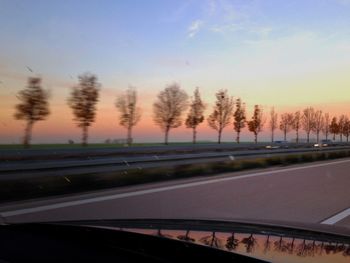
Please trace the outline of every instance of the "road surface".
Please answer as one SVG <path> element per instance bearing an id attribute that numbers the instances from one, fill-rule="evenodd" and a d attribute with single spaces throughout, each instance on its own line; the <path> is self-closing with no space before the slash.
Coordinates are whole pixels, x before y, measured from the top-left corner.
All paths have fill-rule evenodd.
<path id="1" fill-rule="evenodd" d="M 322 162 L 263 170 L 220 175 L 215 177 L 208 177 L 150 184 L 60 198 L 33 201 L 22 204 L 12 204 L 0 207 L 0 216 L 7 222 L 47 221 L 97 219 L 155 218 L 242 219 L 252 219 L 279 220 L 295 222 L 320 223 L 350 227 L 350 197 L 349 193 L 350 177 L 350 159 L 341 159 L 341 160 Z"/>

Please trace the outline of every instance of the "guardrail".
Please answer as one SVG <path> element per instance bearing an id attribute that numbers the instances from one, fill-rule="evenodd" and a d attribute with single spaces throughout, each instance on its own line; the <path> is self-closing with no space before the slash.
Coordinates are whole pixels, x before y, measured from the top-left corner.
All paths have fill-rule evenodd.
<path id="1" fill-rule="evenodd" d="M 43 161 L 36 163 L 24 163 L 20 161 L 10 162 L 0 164 L 0 176 L 17 172 L 33 172 L 54 170 L 55 171 L 61 171 L 78 168 L 85 168 L 112 167 L 114 168 L 123 167 L 123 169 L 128 169 L 128 167 L 134 168 L 135 165 L 149 164 L 153 163 L 154 165 L 166 162 L 175 162 L 186 161 L 187 165 L 192 160 L 198 162 L 198 160 L 208 161 L 210 159 L 215 160 L 224 158 L 228 158 L 228 160 L 241 159 L 245 157 L 260 157 L 275 155 L 279 155 L 315 152 L 327 152 L 343 150 L 350 150 L 350 146 L 339 146 L 335 147 L 313 148 L 291 149 L 279 149 L 257 150 L 236 151 L 224 152 L 209 152 L 190 154 L 164 155 L 160 155 L 132 157 L 88 160 L 58 160 L 54 162 L 52 161 Z"/>
<path id="2" fill-rule="evenodd" d="M 87 148 L 55 149 L 10 149 L 6 150 L 0 149 L 0 162 L 16 160 L 36 160 L 40 159 L 44 160 L 62 158 L 78 158 L 104 156 L 137 156 L 153 154 L 162 155 L 173 153 L 185 153 L 208 152 L 236 151 L 243 150 L 261 150 L 266 148 L 266 146 L 276 146 L 282 148 L 297 148 L 295 149 L 304 148 L 312 148 L 315 143 L 265 143 L 243 143 L 239 144 L 235 143 L 211 144 L 200 144 L 178 145 L 148 146 L 117 147 L 115 148 Z M 350 143 L 333 143 L 328 145 L 329 147 L 344 146 L 350 146 Z"/>

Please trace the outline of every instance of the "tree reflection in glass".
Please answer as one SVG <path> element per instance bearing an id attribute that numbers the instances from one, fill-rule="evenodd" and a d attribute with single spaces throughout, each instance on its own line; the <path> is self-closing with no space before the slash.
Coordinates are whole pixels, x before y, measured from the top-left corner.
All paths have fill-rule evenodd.
<path id="1" fill-rule="evenodd" d="M 236 248 L 237 248 L 239 244 L 239 240 L 235 238 L 235 236 L 233 232 L 232 234 L 229 238 L 228 236 L 225 247 L 229 250 L 236 250 Z"/>
<path id="2" fill-rule="evenodd" d="M 195 242 L 195 239 L 189 236 L 189 232 L 191 231 L 187 230 L 185 234 L 186 235 L 181 235 L 177 236 L 178 239 L 184 241 L 191 242 Z"/>
<path id="3" fill-rule="evenodd" d="M 218 237 L 217 239 L 215 232 L 212 232 L 212 235 L 203 237 L 199 241 L 204 244 L 208 246 L 214 247 L 217 248 L 221 248 L 223 247 L 222 240 L 221 241 Z"/>
<path id="4" fill-rule="evenodd" d="M 263 253 L 266 254 L 269 250 L 270 252 L 271 246 L 270 235 L 267 235 L 267 238 L 265 242 L 264 241 L 264 246 Z"/>
<path id="5" fill-rule="evenodd" d="M 172 238 L 172 236 L 168 234 L 164 234 L 160 231 L 162 230 L 160 229 L 157 230 L 157 235 L 161 237 L 170 238 Z"/>
<path id="6" fill-rule="evenodd" d="M 257 240 L 254 238 L 253 234 L 250 234 L 250 236 L 242 239 L 241 244 L 242 242 L 245 246 L 246 250 L 247 253 L 251 253 L 255 248 L 257 244 Z"/>

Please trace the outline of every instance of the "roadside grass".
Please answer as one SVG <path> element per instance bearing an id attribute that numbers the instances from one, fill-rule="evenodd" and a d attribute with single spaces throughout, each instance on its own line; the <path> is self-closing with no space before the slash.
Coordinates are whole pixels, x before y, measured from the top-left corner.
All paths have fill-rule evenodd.
<path id="1" fill-rule="evenodd" d="M 265 168 L 276 166 L 284 166 L 326 160 L 350 157 L 350 150 L 344 150 L 333 152 L 322 152 L 285 155 L 242 160 L 238 160 L 212 163 L 206 163 L 182 165 L 171 167 L 147 168 L 145 169 L 137 168 L 130 170 L 106 173 L 84 174 L 68 176 L 62 176 L 44 177 L 20 180 L 14 180 L 0 181 L 0 202 L 5 202 L 28 199 L 90 191 L 104 189 L 148 183 L 172 180 L 203 176 L 215 176 L 223 173 L 234 172 L 252 169 Z"/>

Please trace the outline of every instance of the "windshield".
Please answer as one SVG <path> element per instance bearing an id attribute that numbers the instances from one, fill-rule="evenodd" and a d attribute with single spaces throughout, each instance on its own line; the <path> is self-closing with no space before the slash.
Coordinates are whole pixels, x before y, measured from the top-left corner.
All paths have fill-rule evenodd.
<path id="1" fill-rule="evenodd" d="M 0 214 L 2 222 L 9 223 L 120 219 L 199 219 L 234 221 L 276 222 L 350 228 L 349 170 L 350 166 L 350 73 L 350 2 L 345 0 L 297 1 L 190 0 L 186 1 L 20 1 L 0 0 Z"/>

